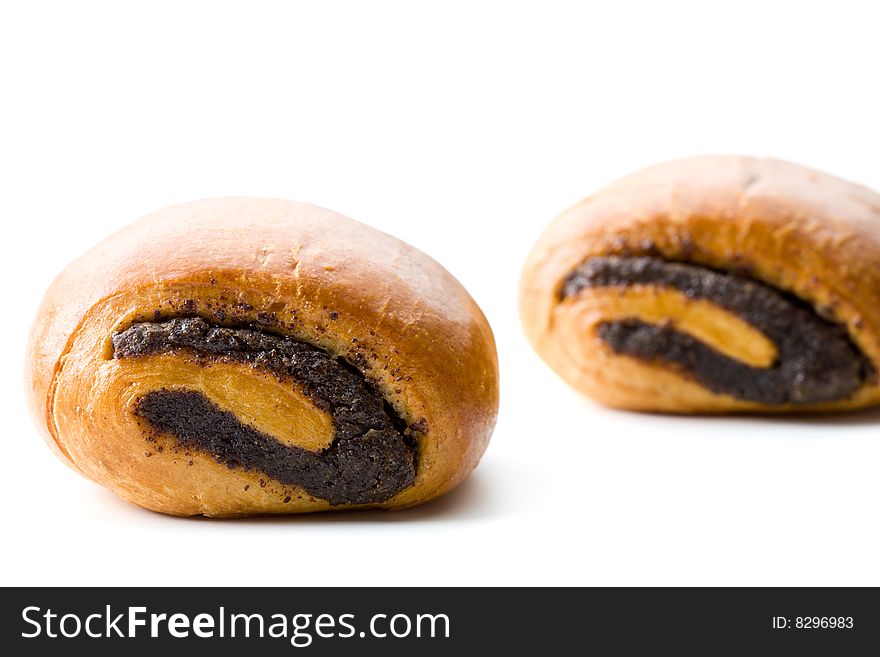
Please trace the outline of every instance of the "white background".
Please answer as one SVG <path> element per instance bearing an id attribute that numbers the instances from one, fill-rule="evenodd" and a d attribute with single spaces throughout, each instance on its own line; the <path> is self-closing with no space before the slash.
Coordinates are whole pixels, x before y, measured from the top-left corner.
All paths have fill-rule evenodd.
<path id="1" fill-rule="evenodd" d="M 0 11 L 0 193 L 3 297 L 2 439 L 0 572 L 3 584 L 280 584 L 879 585 L 880 412 L 831 419 L 675 418 L 607 411 L 576 396 L 537 359 L 521 335 L 516 307 L 518 272 L 534 238 L 559 211 L 616 177 L 658 161 L 691 154 L 732 152 L 789 158 L 880 189 L 880 42 L 873 3 L 617 2 L 600 9 L 584 3 L 398 2 L 153 2 L 7 2 Z M 58 463 L 30 424 L 23 402 L 21 364 L 29 323 L 46 286 L 64 265 L 107 234 L 145 213 L 177 202 L 222 195 L 260 195 L 304 200 L 329 207 L 405 239 L 439 260 L 467 286 L 494 326 L 502 365 L 502 408 L 496 432 L 482 464 L 456 492 L 419 509 L 237 521 L 186 520 L 163 517 L 126 504 Z"/>

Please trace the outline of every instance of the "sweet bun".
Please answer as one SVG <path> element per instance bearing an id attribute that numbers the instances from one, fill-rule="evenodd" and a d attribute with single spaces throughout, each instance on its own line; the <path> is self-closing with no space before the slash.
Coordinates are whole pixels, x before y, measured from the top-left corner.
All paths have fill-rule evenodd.
<path id="1" fill-rule="evenodd" d="M 521 315 L 526 334 L 536 351 L 559 375 L 578 390 L 610 406 L 640 410 L 685 413 L 827 411 L 861 408 L 876 404 L 880 398 L 877 373 L 880 346 L 880 196 L 863 187 L 797 165 L 774 160 L 721 156 L 692 158 L 654 166 L 616 182 L 566 211 L 542 235 L 526 262 L 521 282 Z"/>
<path id="2" fill-rule="evenodd" d="M 410 245 L 342 216 L 310 205 L 280 200 L 233 198 L 195 202 L 166 209 L 128 225 L 67 267 L 48 290 L 31 333 L 26 374 L 34 419 L 57 454 L 79 472 L 137 505 L 168 514 L 222 516 L 372 507 L 399 508 L 418 504 L 454 488 L 475 466 L 486 448 L 499 404 L 497 362 L 491 327 L 464 288 L 440 265 Z"/>

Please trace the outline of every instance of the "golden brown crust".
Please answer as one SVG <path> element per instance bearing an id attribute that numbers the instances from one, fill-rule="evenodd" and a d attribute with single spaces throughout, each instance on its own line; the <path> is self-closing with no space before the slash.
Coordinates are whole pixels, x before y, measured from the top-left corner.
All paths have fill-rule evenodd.
<path id="1" fill-rule="evenodd" d="M 561 302 L 562 281 L 579 265 L 595 255 L 649 255 L 730 271 L 746 271 L 750 277 L 795 295 L 847 329 L 851 339 L 876 368 L 880 360 L 880 254 L 880 196 L 865 188 L 794 164 L 772 160 L 725 156 L 694 157 L 655 166 L 620 180 L 567 210 L 542 235 L 527 260 L 521 282 L 521 315 L 526 334 L 536 351 L 571 385 L 606 404 L 624 408 L 673 412 L 784 411 L 843 410 L 877 404 L 880 394 L 876 378 L 867 380 L 855 394 L 831 403 L 769 405 L 713 393 L 676 371 L 615 354 L 589 335 L 598 318 L 590 293 Z"/>
<path id="2" fill-rule="evenodd" d="M 108 358 L 109 336 L 170 300 L 225 298 L 253 316 L 271 310 L 289 334 L 362 364 L 365 374 L 406 422 L 428 430 L 419 436 L 420 456 L 415 484 L 377 506 L 395 508 L 417 504 L 451 489 L 473 469 L 484 451 L 494 425 L 498 402 L 497 363 L 492 333 L 482 313 L 461 285 L 439 264 L 407 244 L 333 212 L 305 204 L 269 199 L 232 198 L 207 200 L 176 206 L 142 218 L 104 241 L 66 268 L 54 281 L 41 306 L 30 339 L 27 377 L 32 414 L 52 447 L 77 470 L 137 504 L 170 514 L 232 515 L 246 513 L 308 511 L 331 508 L 327 502 L 294 490 L 291 501 L 281 502 L 288 495 L 240 485 L 247 473 L 232 477 L 228 468 L 204 456 L 183 467 L 170 456 L 144 459 L 130 407 L 119 400 L 139 385 L 131 363 Z"/>

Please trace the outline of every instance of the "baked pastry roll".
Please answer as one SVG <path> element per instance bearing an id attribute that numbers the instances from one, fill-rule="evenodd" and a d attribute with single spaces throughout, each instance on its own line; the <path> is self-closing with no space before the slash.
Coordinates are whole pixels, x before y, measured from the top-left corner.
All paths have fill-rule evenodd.
<path id="1" fill-rule="evenodd" d="M 195 202 L 156 212 L 123 229 L 70 265 L 53 283 L 42 304 L 30 338 L 27 378 L 34 417 L 58 455 L 81 473 L 142 507 L 176 515 L 225 516 L 369 507 L 400 508 L 423 502 L 453 488 L 474 468 L 485 449 L 495 422 L 498 402 L 497 361 L 492 333 L 481 311 L 460 284 L 434 260 L 398 240 L 327 210 L 289 201 L 238 198 Z"/>
<path id="2" fill-rule="evenodd" d="M 877 366 L 880 350 L 880 197 L 866 188 L 789 163 L 743 157 L 697 157 L 656 166 L 624 178 L 569 209 L 546 230 L 527 259 L 521 282 L 521 317 L 527 335 L 535 350 L 559 375 L 578 390 L 610 406 L 639 410 L 686 413 L 828 411 L 865 407 L 878 402 Z"/>

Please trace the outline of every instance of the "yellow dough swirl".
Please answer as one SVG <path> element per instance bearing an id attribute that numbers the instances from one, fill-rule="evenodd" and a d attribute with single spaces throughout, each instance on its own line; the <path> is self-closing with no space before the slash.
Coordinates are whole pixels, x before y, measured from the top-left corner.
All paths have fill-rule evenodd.
<path id="1" fill-rule="evenodd" d="M 468 293 L 444 268 L 411 246 L 337 214 L 305 204 L 269 199 L 232 198 L 201 201 L 163 210 L 126 227 L 71 264 L 48 290 L 30 336 L 27 378 L 31 411 L 57 455 L 79 472 L 136 504 L 169 514 L 223 516 L 375 507 L 401 508 L 424 502 L 453 488 L 473 469 L 486 447 L 494 425 L 498 403 L 497 361 L 491 329 Z"/>

